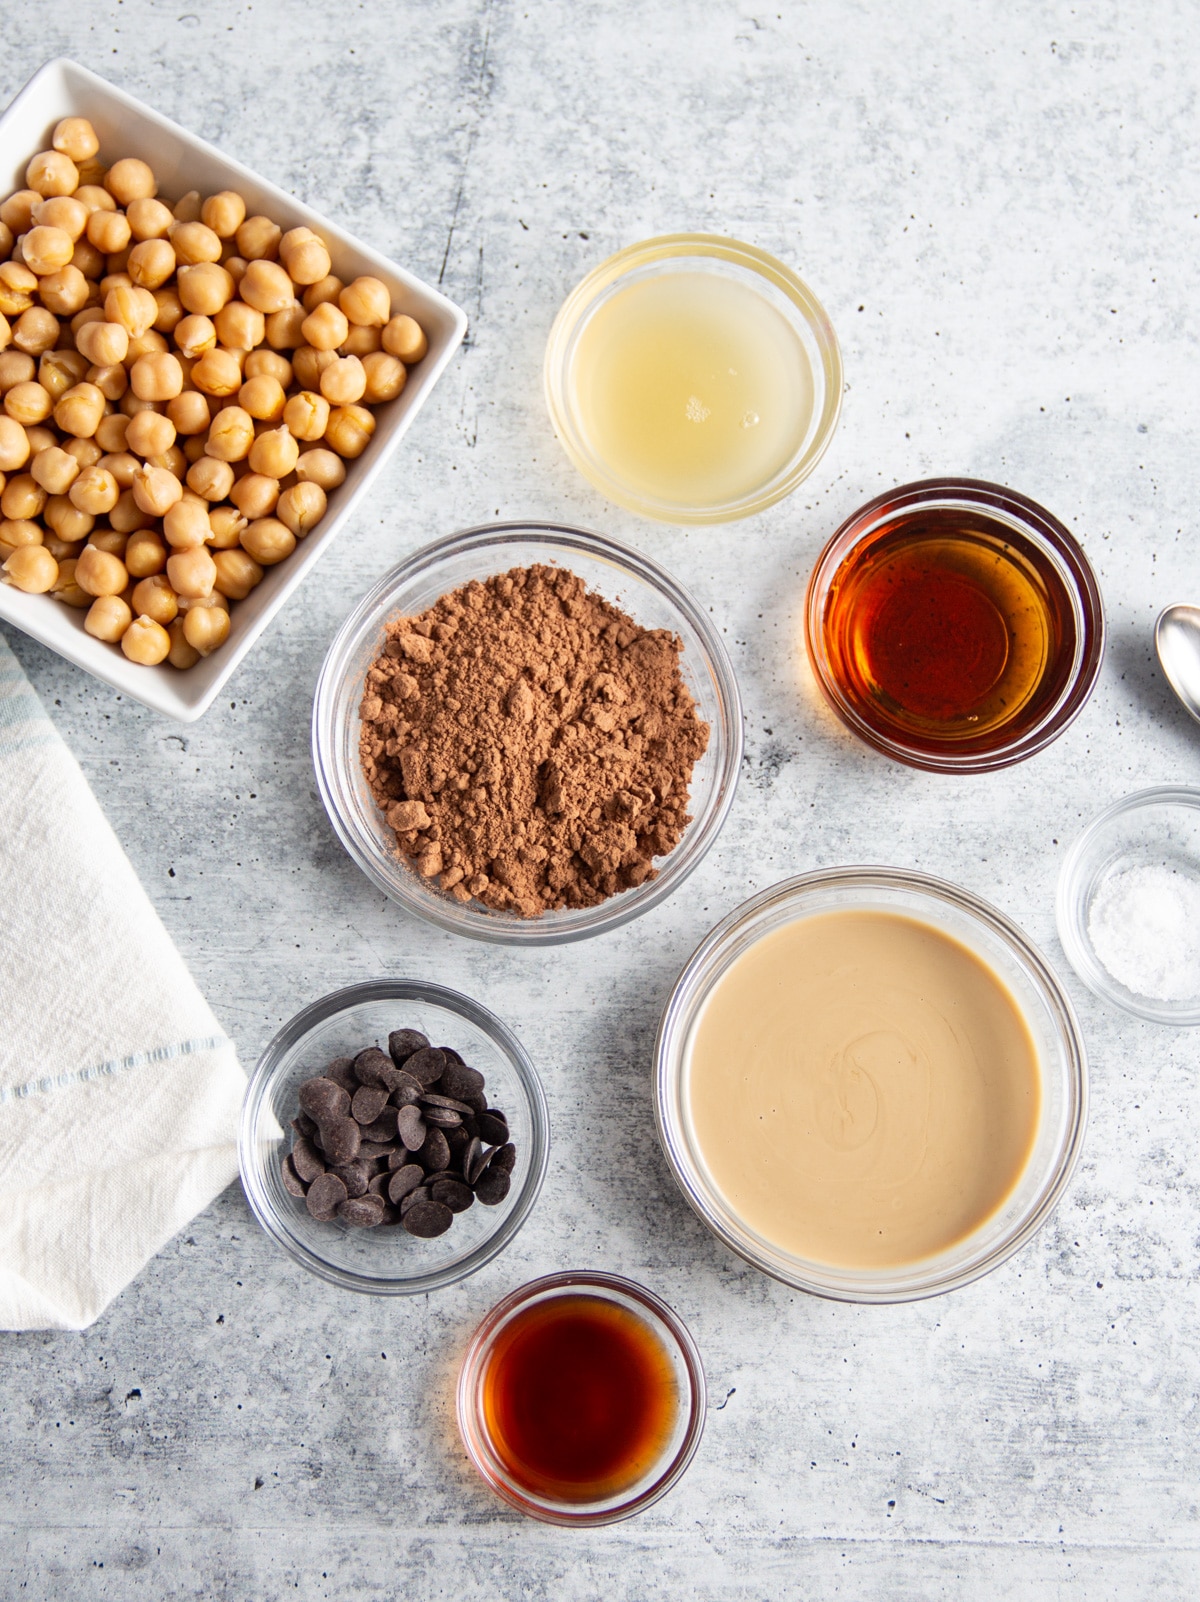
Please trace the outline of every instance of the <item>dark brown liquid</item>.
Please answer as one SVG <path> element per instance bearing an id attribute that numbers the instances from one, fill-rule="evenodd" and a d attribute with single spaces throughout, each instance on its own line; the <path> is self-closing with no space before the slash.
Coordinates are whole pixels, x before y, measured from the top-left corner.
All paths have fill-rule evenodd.
<path id="1" fill-rule="evenodd" d="M 942 508 L 898 515 L 858 544 L 843 561 L 830 587 L 823 620 L 824 645 L 833 675 L 859 717 L 883 736 L 918 751 L 984 752 L 1015 741 L 1038 724 L 1066 687 L 1075 654 L 1076 628 L 1067 588 L 1051 559 L 1007 524 L 977 512 Z"/>
<path id="2" fill-rule="evenodd" d="M 616 1495 L 637 1483 L 655 1463 L 669 1439 L 678 1413 L 679 1393 L 669 1355 L 651 1325 L 624 1307 L 582 1292 L 542 1301 L 516 1315 L 498 1337 L 483 1379 L 483 1412 L 494 1451 L 510 1476 L 532 1494 L 569 1502 L 593 1502 Z"/>

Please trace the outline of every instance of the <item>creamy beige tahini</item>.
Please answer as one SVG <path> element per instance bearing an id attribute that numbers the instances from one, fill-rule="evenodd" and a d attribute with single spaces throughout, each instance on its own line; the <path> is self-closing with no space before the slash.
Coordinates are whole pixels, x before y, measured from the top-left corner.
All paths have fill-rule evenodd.
<path id="1" fill-rule="evenodd" d="M 850 910 L 818 913 L 770 932 L 736 959 L 717 982 L 696 1020 L 687 1047 L 685 1102 L 693 1139 L 717 1189 L 735 1215 L 767 1241 L 795 1256 L 845 1268 L 895 1269 L 945 1249 L 975 1230 L 1004 1203 L 1028 1161 L 1036 1133 L 1041 1093 L 1036 1045 L 1017 1002 L 999 976 L 962 944 L 923 921 L 894 913 Z"/>

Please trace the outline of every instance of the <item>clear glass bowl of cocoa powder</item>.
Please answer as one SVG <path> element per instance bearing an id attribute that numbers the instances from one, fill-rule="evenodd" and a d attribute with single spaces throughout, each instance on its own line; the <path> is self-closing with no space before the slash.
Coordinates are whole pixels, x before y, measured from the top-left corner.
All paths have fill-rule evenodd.
<path id="1" fill-rule="evenodd" d="M 454 533 L 420 550 L 378 581 L 346 620 L 330 648 L 318 680 L 313 709 L 313 753 L 318 787 L 333 827 L 351 857 L 378 888 L 408 910 L 452 932 L 499 943 L 534 946 L 584 939 L 621 925 L 662 902 L 692 872 L 716 839 L 732 802 L 742 754 L 742 710 L 730 659 L 712 621 L 667 572 L 643 555 L 595 533 L 550 523 L 495 523 Z M 708 731 L 707 746 L 691 772 L 687 808 L 690 818 L 673 849 L 653 860 L 653 871 L 643 881 L 591 906 L 550 907 L 533 916 L 489 907 L 477 899 L 457 899 L 402 851 L 364 772 L 360 751 L 361 713 L 368 672 L 388 641 L 387 625 L 398 617 L 417 617 L 451 592 L 520 567 L 551 566 L 575 575 L 587 589 L 622 610 L 641 630 L 668 630 L 680 639 L 679 675 Z"/>

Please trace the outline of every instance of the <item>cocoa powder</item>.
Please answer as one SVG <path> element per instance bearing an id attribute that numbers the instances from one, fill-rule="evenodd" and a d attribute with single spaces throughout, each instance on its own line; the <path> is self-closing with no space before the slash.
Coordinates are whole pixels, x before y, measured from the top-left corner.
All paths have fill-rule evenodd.
<path id="1" fill-rule="evenodd" d="M 365 776 L 395 835 L 398 848 L 454 898 L 533 917 L 548 909 L 590 906 L 655 876 L 654 859 L 675 849 L 690 818 L 687 808 L 691 772 L 707 747 L 709 733 L 680 674 L 681 640 L 669 631 L 644 629 L 569 571 L 540 565 L 512 570 L 445 595 L 420 616 L 389 621 L 384 649 L 368 672 L 361 708 L 360 755 Z"/>

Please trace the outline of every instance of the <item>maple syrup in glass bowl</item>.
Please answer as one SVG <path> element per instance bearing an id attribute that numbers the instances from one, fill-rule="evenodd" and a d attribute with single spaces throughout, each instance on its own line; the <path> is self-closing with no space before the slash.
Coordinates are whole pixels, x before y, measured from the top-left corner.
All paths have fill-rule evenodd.
<path id="1" fill-rule="evenodd" d="M 821 689 L 842 720 L 871 746 L 898 760 L 926 770 L 962 773 L 994 770 L 1024 759 L 1053 741 L 1079 713 L 1094 686 L 1103 655 L 1104 621 L 1099 588 L 1082 549 L 1067 529 L 1039 505 L 1002 486 L 974 480 L 938 479 L 907 485 L 878 497 L 856 512 L 831 538 L 812 573 L 805 606 L 808 651 Z"/>

